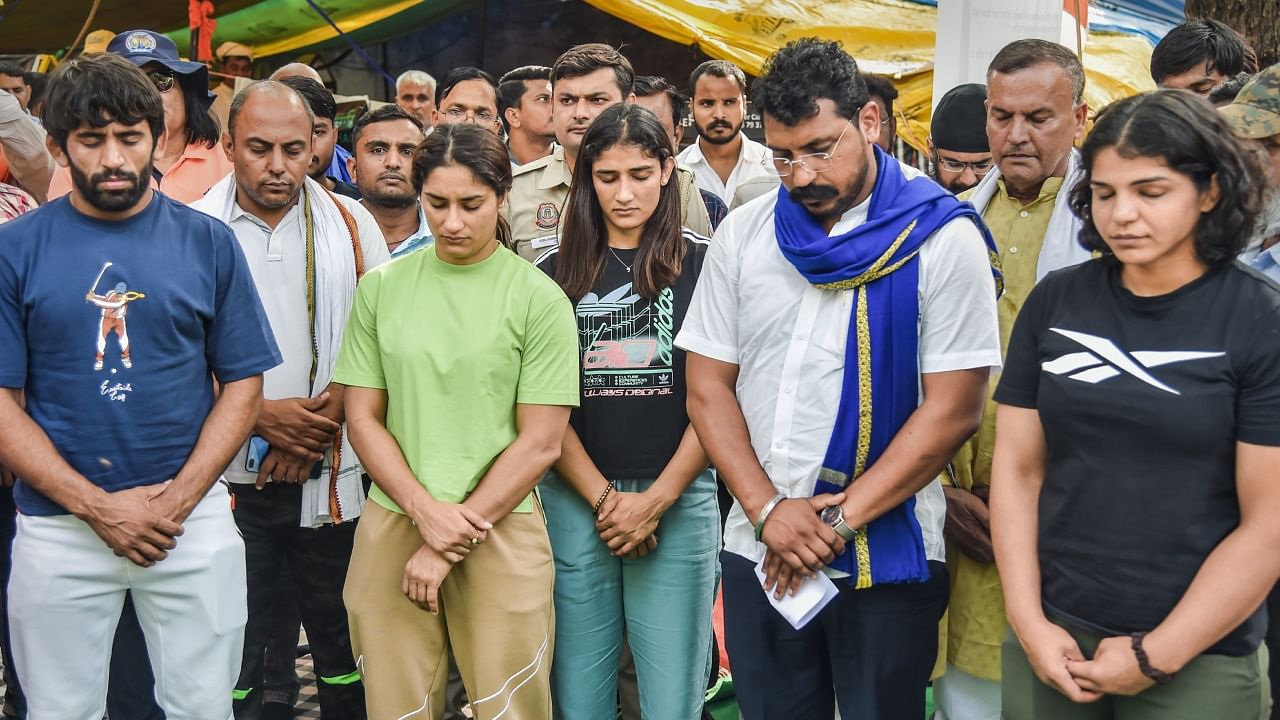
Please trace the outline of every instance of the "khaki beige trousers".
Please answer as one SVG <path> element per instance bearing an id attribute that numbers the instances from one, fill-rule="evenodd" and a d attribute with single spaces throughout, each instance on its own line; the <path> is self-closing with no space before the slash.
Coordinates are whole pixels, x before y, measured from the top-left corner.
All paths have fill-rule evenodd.
<path id="1" fill-rule="evenodd" d="M 440 613 L 436 616 L 409 600 L 401 590 L 405 563 L 424 544 L 417 529 L 408 518 L 369 502 L 360 521 L 344 593 L 357 665 L 363 677 L 370 720 L 438 720 L 443 717 L 448 671 L 448 652 L 452 648 L 476 720 L 547 720 L 551 717 L 550 670 L 554 650 L 553 559 L 541 506 L 536 503 L 533 513 L 511 514 L 494 525 L 487 539 L 452 569 L 442 585 Z"/>

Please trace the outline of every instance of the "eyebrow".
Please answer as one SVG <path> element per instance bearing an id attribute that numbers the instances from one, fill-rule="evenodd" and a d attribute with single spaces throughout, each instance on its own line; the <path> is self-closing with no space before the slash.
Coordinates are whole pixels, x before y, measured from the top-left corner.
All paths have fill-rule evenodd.
<path id="1" fill-rule="evenodd" d="M 482 200 L 486 197 L 483 195 L 472 195 L 469 196 L 458 198 L 459 201 L 464 202 L 468 202 L 478 200 Z M 428 199 L 438 201 L 448 201 L 449 198 L 428 192 L 424 192 Z"/>
<path id="2" fill-rule="evenodd" d="M 594 170 L 597 173 L 606 173 L 629 172 L 645 171 L 656 170 L 655 162 L 632 166 L 621 171 L 607 168 L 598 168 Z"/>
<path id="3" fill-rule="evenodd" d="M 250 145 L 265 146 L 267 149 L 279 145 L 287 151 L 291 151 L 296 149 L 300 149 L 307 144 L 305 140 L 295 140 L 279 143 L 275 143 L 269 140 L 257 137 L 250 137 L 244 142 Z"/>
<path id="4" fill-rule="evenodd" d="M 822 153 L 817 148 L 824 146 L 828 146 L 835 143 L 838 139 L 838 135 L 822 139 L 816 139 L 805 144 L 800 148 L 812 151 L 816 153 Z M 791 154 L 790 150 L 776 147 L 771 145 L 766 145 L 773 153 Z"/>
<path id="5" fill-rule="evenodd" d="M 1029 116 L 1045 112 L 1052 112 L 1054 109 L 1048 106 L 1044 106 L 1021 113 L 1016 111 L 1003 108 L 995 105 L 990 105 L 990 111 L 994 113 L 999 113 L 1012 115 L 1021 114 Z"/>
<path id="6" fill-rule="evenodd" d="M 1143 178 L 1133 181 L 1128 184 L 1130 186 L 1136 186 L 1171 180 L 1166 176 L 1150 176 L 1152 177 Z M 1090 184 L 1091 186 L 1112 187 L 1110 184 L 1101 182 L 1096 180 L 1091 180 Z"/>

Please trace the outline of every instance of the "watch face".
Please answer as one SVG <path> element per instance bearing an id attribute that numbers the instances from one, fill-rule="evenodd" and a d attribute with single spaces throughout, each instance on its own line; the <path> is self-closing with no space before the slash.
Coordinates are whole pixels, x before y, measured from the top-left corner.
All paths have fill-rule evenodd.
<path id="1" fill-rule="evenodd" d="M 820 516 L 822 521 L 829 526 L 834 526 L 835 524 L 843 519 L 842 507 L 838 505 L 825 509 Z"/>

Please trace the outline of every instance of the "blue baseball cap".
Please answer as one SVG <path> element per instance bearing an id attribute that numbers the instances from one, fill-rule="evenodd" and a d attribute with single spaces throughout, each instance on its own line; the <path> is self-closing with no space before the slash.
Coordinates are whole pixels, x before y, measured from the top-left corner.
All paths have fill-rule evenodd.
<path id="1" fill-rule="evenodd" d="M 159 63 L 184 79 L 184 92 L 197 92 L 201 90 L 207 95 L 206 105 L 216 97 L 208 91 L 208 68 L 204 63 L 180 60 L 175 42 L 166 36 L 149 30 L 142 29 L 124 31 L 114 36 L 108 44 L 106 51 L 121 56 L 140 67 L 151 62 Z"/>

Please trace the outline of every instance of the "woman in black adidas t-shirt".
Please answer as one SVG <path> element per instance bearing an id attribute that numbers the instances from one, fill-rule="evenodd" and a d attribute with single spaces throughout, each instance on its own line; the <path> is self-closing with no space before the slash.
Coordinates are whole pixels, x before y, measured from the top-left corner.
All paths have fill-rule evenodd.
<path id="1" fill-rule="evenodd" d="M 1103 257 L 1052 274 L 1034 289 L 1016 322 L 995 400 L 999 403 L 991 499 L 992 532 L 1011 628 L 1003 656 L 1003 714 L 1008 720 L 1069 718 L 1258 719 L 1268 708 L 1263 602 L 1280 571 L 1280 493 L 1275 485 L 1280 464 L 1280 287 L 1234 260 L 1251 232 L 1265 183 L 1255 151 L 1234 138 L 1228 125 L 1203 100 L 1183 91 L 1166 90 L 1122 100 L 1103 111 L 1083 148 L 1084 179 L 1072 190 L 1072 207 L 1084 221 L 1080 242 Z"/>
<path id="2" fill-rule="evenodd" d="M 536 263 L 560 284 L 575 306 L 582 357 L 581 405 L 572 415 L 561 458 L 541 487 L 556 566 L 556 642 L 552 678 L 557 718 L 564 720 L 597 720 L 616 716 L 618 659 L 625 630 L 635 659 L 643 717 L 667 720 L 696 720 L 701 713 L 710 650 L 712 609 L 720 527 L 715 485 L 705 454 L 686 414 L 685 353 L 673 345 L 691 300 L 707 241 L 681 228 L 679 192 L 670 140 L 654 114 L 638 105 L 617 105 L 601 113 L 588 130 L 578 157 L 559 249 L 550 251 Z"/>

